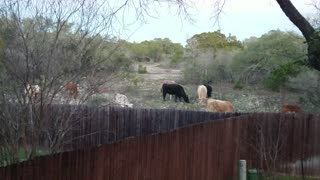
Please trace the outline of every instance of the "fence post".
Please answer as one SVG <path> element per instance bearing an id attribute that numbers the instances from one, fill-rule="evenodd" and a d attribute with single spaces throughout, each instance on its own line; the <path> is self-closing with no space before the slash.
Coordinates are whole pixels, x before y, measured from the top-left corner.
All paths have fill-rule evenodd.
<path id="1" fill-rule="evenodd" d="M 239 180 L 247 180 L 246 173 L 246 160 L 240 160 L 239 163 Z"/>

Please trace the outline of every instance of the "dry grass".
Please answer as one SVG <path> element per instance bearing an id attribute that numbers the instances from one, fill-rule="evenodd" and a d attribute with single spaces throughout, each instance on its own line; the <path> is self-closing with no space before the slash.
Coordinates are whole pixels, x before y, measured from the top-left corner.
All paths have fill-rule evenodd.
<path id="1" fill-rule="evenodd" d="M 144 74 L 136 74 L 141 80 L 136 85 L 127 80 L 117 80 L 117 82 L 110 82 L 107 84 L 114 84 L 108 87 L 108 92 L 104 93 L 109 93 L 108 98 L 104 98 L 104 101 L 112 101 L 112 95 L 118 92 L 124 94 L 128 97 L 130 102 L 134 104 L 134 107 L 149 108 L 170 108 L 194 110 L 205 110 L 205 107 L 201 107 L 198 103 L 197 89 L 198 85 L 192 84 L 182 84 L 190 100 L 189 104 L 182 102 L 174 102 L 174 97 L 171 101 L 167 95 L 165 103 L 162 98 L 162 94 L 160 90 L 162 80 L 174 80 L 179 83 L 181 80 L 181 71 L 177 69 L 170 69 L 154 64 L 143 64 L 148 68 L 148 73 Z M 218 84 L 211 84 L 213 89 L 212 94 L 212 98 L 231 101 L 234 105 L 237 112 L 279 112 L 282 103 L 290 103 L 298 101 L 298 96 L 294 94 L 270 92 L 259 87 L 246 87 L 240 90 L 238 89 L 234 89 L 234 84 L 228 83 L 222 83 Z M 104 104 L 112 104 L 108 103 L 95 99 L 96 102 L 100 102 Z"/>

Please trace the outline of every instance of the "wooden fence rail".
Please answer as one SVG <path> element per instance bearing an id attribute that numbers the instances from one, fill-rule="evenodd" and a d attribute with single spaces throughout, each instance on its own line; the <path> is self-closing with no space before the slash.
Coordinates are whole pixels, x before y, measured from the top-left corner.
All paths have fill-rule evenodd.
<path id="1" fill-rule="evenodd" d="M 169 132 L 175 129 L 214 120 L 243 115 L 245 113 L 218 113 L 195 111 L 191 111 L 172 109 L 137 109 L 116 107 L 108 106 L 109 107 L 96 108 L 84 106 L 53 106 L 46 118 L 52 124 L 47 127 L 56 128 L 55 124 L 58 121 L 68 122 L 71 126 L 69 132 L 64 139 L 65 143 L 64 150 L 72 150 L 94 146 L 102 144 L 107 144 L 119 141 L 129 137 L 138 137 L 153 134 Z M 55 133 L 58 129 L 50 131 Z M 60 115 L 59 119 L 56 115 Z"/>

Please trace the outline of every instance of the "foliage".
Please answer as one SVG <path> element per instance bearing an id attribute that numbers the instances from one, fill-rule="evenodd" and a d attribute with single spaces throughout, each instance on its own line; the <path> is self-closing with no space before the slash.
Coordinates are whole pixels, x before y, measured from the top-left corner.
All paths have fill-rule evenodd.
<path id="1" fill-rule="evenodd" d="M 262 82 L 272 75 L 275 76 L 269 79 L 269 85 L 273 80 L 277 82 L 272 83 L 282 85 L 287 76 L 294 75 L 293 71 L 300 63 L 296 64 L 293 62 L 302 62 L 305 57 L 306 51 L 306 45 L 304 44 L 304 40 L 301 36 L 291 32 L 283 32 L 279 30 L 273 30 L 257 38 L 252 38 L 246 41 L 244 45 L 245 47 L 243 51 L 236 55 L 232 64 L 231 65 L 232 72 L 240 78 L 238 79 L 246 83 L 253 84 L 257 84 Z M 283 77 L 275 77 L 279 75 Z M 283 70 L 276 70 L 280 68 Z"/>
<path id="2" fill-rule="evenodd" d="M 310 40 L 306 43 L 308 43 L 308 59 L 307 64 L 308 66 L 317 70 L 320 71 L 320 50 L 319 52 L 320 44 L 320 31 L 318 30 L 311 35 Z"/>
<path id="3" fill-rule="evenodd" d="M 185 56 L 188 62 L 185 66 L 183 73 L 184 78 L 186 82 L 191 83 L 206 83 L 215 82 L 213 83 L 222 82 L 232 82 L 233 80 L 230 65 L 235 54 L 237 54 L 243 47 L 241 42 L 237 40 L 235 36 L 228 35 L 228 37 L 219 31 L 214 31 L 216 32 L 212 32 L 197 34 L 187 40 L 187 47 L 186 51 Z"/>
<path id="4" fill-rule="evenodd" d="M 211 49 L 215 50 L 222 49 L 242 49 L 243 47 L 241 42 L 234 36 L 228 35 L 230 36 L 226 37 L 225 34 L 221 33 L 219 29 L 218 31 L 203 33 L 194 35 L 194 36 L 187 40 L 187 48 L 194 49 Z"/>
<path id="5" fill-rule="evenodd" d="M 171 49 L 172 47 L 172 55 L 170 56 L 171 64 L 171 65 L 175 66 L 184 61 L 183 57 L 184 53 L 184 49 L 181 44 L 177 43 L 173 43 Z"/>
<path id="6" fill-rule="evenodd" d="M 286 64 L 280 65 L 280 67 L 271 72 L 270 76 L 267 77 L 265 81 L 265 83 L 266 87 L 267 87 L 274 91 L 279 91 L 282 86 L 284 86 L 287 81 L 288 81 L 289 77 L 295 77 L 301 70 L 304 62 L 298 61 L 294 62 L 291 62 Z"/>
<path id="7" fill-rule="evenodd" d="M 32 0 L 28 1 L 19 1 L 5 0 L 0 3 L 0 97 L 0 154 L 5 154 L 8 148 L 13 155 L 9 163 L 17 161 L 19 149 L 27 149 L 27 158 L 32 158 L 36 150 L 43 145 L 39 138 L 46 139 L 46 147 L 52 152 L 58 151 L 68 128 L 68 122 L 58 122 L 59 114 L 52 118 L 52 122 L 57 122 L 53 129 L 45 128 L 44 118 L 51 113 L 47 113 L 47 107 L 54 103 L 83 103 L 93 92 L 92 84 L 98 71 L 102 69 L 105 76 L 104 81 L 121 71 L 126 71 L 130 66 L 130 61 L 119 52 L 115 53 L 119 44 L 109 33 L 108 29 L 112 23 L 113 10 L 107 6 L 103 6 L 104 1 L 65 1 L 53 0 L 49 2 Z M 65 85 L 68 80 L 77 83 L 81 81 L 81 97 L 75 100 L 64 96 Z M 25 92 L 28 84 L 40 86 L 40 96 L 36 98 Z M 10 112 L 12 105 L 22 107 L 23 111 L 14 113 L 15 117 Z M 95 85 L 104 84 L 100 82 Z"/>
<path id="8" fill-rule="evenodd" d="M 177 63 L 182 60 L 183 50 L 184 50 L 181 44 L 171 42 L 171 40 L 167 38 L 162 39 L 160 38 L 156 38 L 156 39 L 149 41 L 144 41 L 140 43 L 131 43 L 128 45 L 129 51 L 131 51 L 133 57 L 138 61 L 152 61 L 156 62 L 163 61 L 165 56 L 169 56 L 169 59 L 171 59 L 172 63 Z"/>
<path id="9" fill-rule="evenodd" d="M 317 112 L 318 110 L 319 112 L 320 104 L 320 90 L 319 92 L 320 86 L 320 74 L 318 71 L 310 69 L 304 69 L 295 77 L 290 77 L 288 81 L 287 86 L 292 90 L 299 93 L 301 103 L 304 104 L 304 110 Z"/>
<path id="10" fill-rule="evenodd" d="M 0 157 L 0 167 L 2 166 L 6 166 L 11 164 L 11 163 L 16 161 L 14 156 L 16 155 L 16 154 L 12 152 L 11 153 L 9 149 L 4 150 L 4 149 L 0 151 L 1 152 Z M 17 153 L 18 154 L 17 160 L 18 158 L 17 162 L 21 162 L 27 160 L 29 155 L 26 150 L 27 149 L 20 148 Z M 45 156 L 45 155 L 49 154 L 49 153 L 42 150 L 36 150 L 36 151 L 32 153 L 34 153 L 33 157 Z"/>
<path id="11" fill-rule="evenodd" d="M 198 84 L 203 83 L 208 83 L 229 82 L 233 82 L 233 79 L 230 67 L 230 63 L 232 62 L 233 56 L 238 52 L 223 50 L 225 51 L 221 50 L 213 54 L 209 52 L 200 54 L 196 59 L 189 59 L 184 67 L 183 74 L 183 75 L 185 82 L 190 83 Z"/>
<path id="12" fill-rule="evenodd" d="M 115 72 L 113 73 L 122 72 L 133 72 L 133 68 L 132 66 L 133 62 L 129 60 L 129 59 L 124 53 L 123 55 L 120 51 L 119 53 L 115 52 L 110 58 L 105 60 L 103 64 L 103 65 L 105 68 L 105 72 Z"/>
<path id="13" fill-rule="evenodd" d="M 199 83 L 207 80 L 204 76 L 203 70 L 202 72 L 203 67 L 198 64 L 194 61 L 189 61 L 191 62 L 188 62 L 182 72 L 184 79 L 185 82 L 191 84 L 197 84 Z"/>

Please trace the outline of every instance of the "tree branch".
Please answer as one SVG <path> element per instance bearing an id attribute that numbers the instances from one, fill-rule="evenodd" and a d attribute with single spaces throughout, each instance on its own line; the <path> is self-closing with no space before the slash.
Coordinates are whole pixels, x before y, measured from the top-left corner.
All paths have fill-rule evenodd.
<path id="1" fill-rule="evenodd" d="M 315 30 L 311 25 L 300 13 L 295 7 L 290 0 L 277 0 L 278 3 L 280 7 L 285 14 L 290 20 L 291 22 L 297 26 L 304 36 L 308 42 L 311 41 L 313 33 L 315 32 Z"/>

